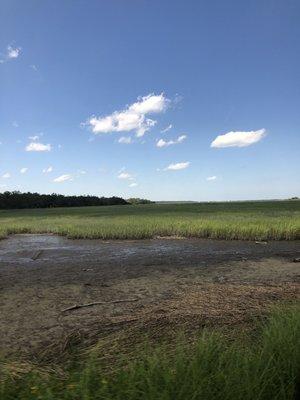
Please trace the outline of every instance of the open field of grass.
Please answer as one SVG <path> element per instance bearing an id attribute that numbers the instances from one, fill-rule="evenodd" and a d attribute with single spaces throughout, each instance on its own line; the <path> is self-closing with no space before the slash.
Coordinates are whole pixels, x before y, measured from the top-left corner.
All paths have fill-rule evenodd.
<path id="1" fill-rule="evenodd" d="M 0 211 L 0 238 L 15 233 L 53 233 L 73 238 L 128 239 L 140 239 L 153 238 L 159 236 L 177 236 L 207 238 L 265 240 L 271 239 L 282 240 L 300 239 L 300 201 L 254 201 L 252 202 L 163 204 L 97 207 L 68 208 L 18 210 Z"/>
<path id="2" fill-rule="evenodd" d="M 112 369 L 103 368 L 103 360 L 99 354 L 99 348 L 89 351 L 85 359 L 67 364 L 63 367 L 39 368 L 24 364 L 4 363 L 0 364 L 0 396 L 2 400 L 64 400 L 118 400 L 185 400 L 189 399 L 222 400 L 295 400 L 299 394 L 300 360 L 300 310 L 293 306 L 286 306 L 273 312 L 267 321 L 251 338 L 235 339 L 230 341 L 217 332 L 203 332 L 197 341 L 189 346 L 184 345 L 184 337 L 179 341 L 179 345 L 174 349 L 161 345 L 154 347 L 149 345 L 147 350 L 136 352 L 133 358 L 116 362 Z"/>

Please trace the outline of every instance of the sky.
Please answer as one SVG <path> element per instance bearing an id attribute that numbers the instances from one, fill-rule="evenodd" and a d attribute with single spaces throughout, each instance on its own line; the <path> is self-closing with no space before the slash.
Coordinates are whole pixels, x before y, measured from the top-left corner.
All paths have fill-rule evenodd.
<path id="1" fill-rule="evenodd" d="M 184 200 L 207 201 L 285 198 L 300 196 L 300 2 L 296 0 L 202 0 L 0 0 L 0 191 L 13 190 L 69 194 L 91 194 L 103 196 L 140 197 L 155 200 Z"/>

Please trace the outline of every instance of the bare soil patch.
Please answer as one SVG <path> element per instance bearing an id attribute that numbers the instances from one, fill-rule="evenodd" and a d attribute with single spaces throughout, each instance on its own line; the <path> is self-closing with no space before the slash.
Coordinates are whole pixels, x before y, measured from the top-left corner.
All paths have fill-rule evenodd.
<path id="1" fill-rule="evenodd" d="M 159 337 L 169 331 L 187 330 L 195 331 L 206 326 L 218 326 L 232 329 L 236 326 L 246 327 L 254 317 L 262 315 L 270 305 L 280 302 L 298 300 L 300 293 L 300 264 L 292 261 L 300 255 L 299 241 L 259 243 L 252 242 L 174 239 L 127 241 L 71 240 L 61 237 L 46 235 L 16 235 L 0 242 L 0 354 L 5 356 L 41 359 L 62 353 L 72 344 L 76 343 L 81 349 L 100 340 L 111 341 L 119 335 L 134 343 L 142 332 Z M 67 307 L 101 301 L 96 305 L 62 312 Z"/>

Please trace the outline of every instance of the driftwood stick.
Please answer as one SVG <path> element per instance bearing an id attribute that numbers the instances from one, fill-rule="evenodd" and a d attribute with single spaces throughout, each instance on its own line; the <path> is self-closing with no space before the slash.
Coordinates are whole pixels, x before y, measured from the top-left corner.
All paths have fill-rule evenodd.
<path id="1" fill-rule="evenodd" d="M 95 305 L 99 305 L 114 304 L 126 302 L 134 302 L 138 300 L 138 298 L 133 299 L 115 300 L 114 301 L 106 302 L 102 301 L 98 301 L 84 304 L 74 305 L 65 309 L 61 310 L 62 314 L 64 312 L 70 311 L 81 308 L 94 306 Z"/>
<path id="2" fill-rule="evenodd" d="M 41 255 L 43 250 L 39 250 L 37 251 L 32 255 L 31 259 L 33 260 L 37 260 L 40 256 Z"/>

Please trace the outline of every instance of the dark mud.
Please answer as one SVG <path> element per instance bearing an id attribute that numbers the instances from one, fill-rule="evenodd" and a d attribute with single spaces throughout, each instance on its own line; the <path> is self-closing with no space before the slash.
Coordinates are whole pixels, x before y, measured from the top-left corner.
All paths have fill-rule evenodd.
<path id="1" fill-rule="evenodd" d="M 36 279 L 40 282 L 51 279 L 53 283 L 58 280 L 78 279 L 79 275 L 86 276 L 87 269 L 94 268 L 94 273 L 101 273 L 101 279 L 113 278 L 145 276 L 155 270 L 164 270 L 188 267 L 196 267 L 201 268 L 208 264 L 227 261 L 251 259 L 256 260 L 269 257 L 283 257 L 292 259 L 300 255 L 300 241 L 256 242 L 195 239 L 166 239 L 123 241 L 80 240 L 72 240 L 62 237 L 51 235 L 16 235 L 0 242 L 0 262 L 1 286 L 11 283 L 16 284 L 21 281 L 24 285 L 28 280 L 31 285 Z M 4 281 L 11 278 L 14 282 Z"/>
<path id="2" fill-rule="evenodd" d="M 241 241 L 223 241 L 192 239 L 166 239 L 126 241 L 75 240 L 49 235 L 16 235 L 0 242 L 0 354 L 22 354 L 27 357 L 37 357 L 64 349 L 70 337 L 77 337 L 79 342 L 94 342 L 112 333 L 126 330 L 129 326 L 146 331 L 171 326 L 188 326 L 194 329 L 210 324 L 239 324 L 256 315 L 265 307 L 278 301 L 296 300 L 299 295 L 300 264 L 292 261 L 300 256 L 300 241 L 287 241 L 260 243 Z M 63 309 L 76 304 L 84 304 L 95 301 L 101 301 L 107 304 L 61 313 Z M 115 304 L 114 300 L 136 300 L 131 302 Z"/>

